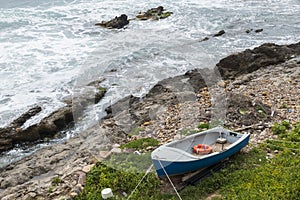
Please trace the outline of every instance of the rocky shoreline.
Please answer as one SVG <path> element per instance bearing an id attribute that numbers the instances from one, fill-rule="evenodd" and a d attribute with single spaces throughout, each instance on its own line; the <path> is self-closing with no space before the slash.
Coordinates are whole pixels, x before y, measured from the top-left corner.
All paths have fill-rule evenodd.
<path id="1" fill-rule="evenodd" d="M 223 115 L 227 115 L 224 122 L 219 122 L 231 129 L 239 131 L 249 131 L 251 135 L 251 141 L 246 150 L 265 140 L 274 138 L 270 130 L 272 123 L 286 119 L 293 123 L 300 119 L 300 98 L 299 94 L 300 88 L 300 43 L 287 45 L 264 44 L 259 47 L 228 56 L 220 61 L 213 70 L 207 69 L 196 69 L 179 76 L 168 78 L 157 83 L 144 98 L 129 96 L 106 109 L 108 115 L 95 126 L 72 138 L 66 142 L 42 149 L 31 155 L 0 170 L 0 199 L 67 199 L 77 195 L 81 192 L 84 186 L 85 175 L 97 161 L 102 159 L 112 152 L 117 150 L 119 145 L 111 146 L 111 151 L 102 151 L 108 144 L 123 143 L 142 137 L 154 137 L 162 143 L 170 141 L 183 131 L 194 129 L 201 122 L 210 122 L 214 119 L 222 119 Z M 139 129 L 138 134 L 131 137 L 128 135 L 135 129 Z M 225 110 L 225 113 L 214 114 L 221 110 Z M 57 176 L 60 181 L 54 181 Z"/>

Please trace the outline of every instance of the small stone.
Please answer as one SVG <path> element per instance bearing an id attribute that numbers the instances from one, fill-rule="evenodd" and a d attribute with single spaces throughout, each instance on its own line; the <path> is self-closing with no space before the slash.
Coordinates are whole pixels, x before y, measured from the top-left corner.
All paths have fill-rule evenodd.
<path id="1" fill-rule="evenodd" d="M 101 157 L 99 158 L 107 159 L 111 154 L 111 152 L 109 151 L 100 151 L 99 155 Z"/>
<path id="2" fill-rule="evenodd" d="M 280 152 L 278 150 L 274 150 L 275 155 L 276 154 Z"/>
<path id="3" fill-rule="evenodd" d="M 256 29 L 255 32 L 258 33 L 263 31 L 263 29 Z"/>
<path id="4" fill-rule="evenodd" d="M 77 184 L 75 187 L 75 189 L 76 189 L 80 192 L 82 192 L 84 188 L 83 188 L 81 184 Z"/>
<path id="5" fill-rule="evenodd" d="M 151 122 L 149 120 L 148 122 L 144 122 L 143 125 L 143 126 L 147 126 L 151 124 Z"/>
<path id="6" fill-rule="evenodd" d="M 120 144 L 114 144 L 113 143 L 112 148 L 119 148 L 120 146 Z"/>
<path id="7" fill-rule="evenodd" d="M 73 198 L 79 195 L 75 192 L 71 192 L 70 195 L 71 198 Z"/>
<path id="8" fill-rule="evenodd" d="M 95 164 L 91 164 L 91 165 L 84 166 L 82 169 L 82 171 L 86 173 L 90 172 L 92 168 L 93 168 Z"/>
<path id="9" fill-rule="evenodd" d="M 224 81 L 220 81 L 216 84 L 219 86 L 223 88 L 227 87 L 226 86 L 226 83 Z"/>
<path id="10" fill-rule="evenodd" d="M 183 138 L 184 137 L 180 134 L 178 134 L 174 136 L 174 140 L 179 140 Z"/>
<path id="11" fill-rule="evenodd" d="M 109 152 L 118 154 L 122 153 L 122 152 L 121 148 L 114 148 Z"/>
<path id="12" fill-rule="evenodd" d="M 31 192 L 27 194 L 29 195 L 29 196 L 33 198 L 34 198 L 38 195 L 34 192 Z"/>
<path id="13" fill-rule="evenodd" d="M 226 33 L 224 32 L 226 31 L 222 30 L 220 31 L 212 36 L 217 37 L 218 37 Z"/>
<path id="14" fill-rule="evenodd" d="M 127 193 L 126 192 L 122 192 L 122 195 L 125 197 L 127 197 Z"/>
<path id="15" fill-rule="evenodd" d="M 78 184 L 82 185 L 83 187 L 85 185 L 86 177 L 86 173 L 82 172 L 78 172 L 79 175 L 78 180 Z"/>
<path id="16" fill-rule="evenodd" d="M 149 146 L 145 148 L 147 149 L 145 150 L 149 151 L 153 149 L 155 147 L 151 146 Z"/>
<path id="17" fill-rule="evenodd" d="M 19 133 L 23 131 L 22 128 L 16 128 L 16 132 Z"/>

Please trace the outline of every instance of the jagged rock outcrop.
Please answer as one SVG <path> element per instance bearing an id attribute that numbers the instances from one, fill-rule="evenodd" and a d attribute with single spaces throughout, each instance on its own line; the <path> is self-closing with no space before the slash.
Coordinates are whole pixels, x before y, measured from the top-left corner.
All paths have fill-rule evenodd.
<path id="1" fill-rule="evenodd" d="M 81 114 L 85 107 L 93 103 L 98 103 L 104 95 L 106 93 L 106 89 L 99 86 L 99 82 L 95 81 L 85 87 L 90 89 L 83 91 L 86 93 L 79 93 L 72 99 L 68 99 L 65 106 L 53 112 L 43 119 L 38 123 L 29 126 L 25 128 L 22 127 L 29 119 L 36 116 L 42 111 L 41 107 L 37 105 L 30 109 L 19 117 L 6 127 L 0 129 L 0 153 L 7 150 L 11 149 L 15 146 L 13 145 L 31 142 L 36 142 L 45 138 L 51 138 L 60 131 L 66 128 L 70 124 L 75 120 L 73 114 L 76 113 L 77 117 Z"/>
<path id="2" fill-rule="evenodd" d="M 106 28 L 113 28 L 120 29 L 127 25 L 128 23 L 129 25 L 129 21 L 127 15 L 123 14 L 118 17 L 117 16 L 113 19 L 108 21 L 103 21 L 99 23 L 94 24 L 97 26 L 100 26 Z"/>
<path id="3" fill-rule="evenodd" d="M 242 52 L 235 54 L 233 54 L 223 59 L 217 64 L 215 69 L 218 70 L 224 79 L 231 78 L 231 79 L 235 77 L 243 74 L 250 73 L 260 68 L 285 62 L 287 60 L 292 58 L 297 55 L 300 55 L 300 41 L 299 43 L 288 45 L 277 45 L 273 43 L 267 43 L 255 48 L 252 50 L 248 49 Z"/>

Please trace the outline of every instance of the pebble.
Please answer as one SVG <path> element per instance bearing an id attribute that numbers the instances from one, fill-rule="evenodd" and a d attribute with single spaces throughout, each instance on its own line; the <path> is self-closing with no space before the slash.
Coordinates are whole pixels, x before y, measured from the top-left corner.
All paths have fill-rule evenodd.
<path id="1" fill-rule="evenodd" d="M 111 155 L 111 151 L 100 151 L 99 154 L 100 158 L 106 159 Z"/>
<path id="2" fill-rule="evenodd" d="M 71 198 L 74 198 L 79 195 L 75 192 L 71 192 L 70 195 Z"/>
<path id="3" fill-rule="evenodd" d="M 121 148 L 114 148 L 109 152 L 117 154 L 123 153 L 122 152 Z"/>
<path id="4" fill-rule="evenodd" d="M 85 185 L 86 177 L 86 173 L 82 172 L 77 172 L 79 175 L 78 180 L 78 184 L 79 184 L 83 186 Z"/>
<path id="5" fill-rule="evenodd" d="M 84 166 L 81 170 L 86 173 L 90 172 L 91 170 L 95 165 L 96 164 L 92 164 L 90 165 Z"/>
<path id="6" fill-rule="evenodd" d="M 112 148 L 119 148 L 120 146 L 120 144 L 114 144 L 113 143 Z"/>

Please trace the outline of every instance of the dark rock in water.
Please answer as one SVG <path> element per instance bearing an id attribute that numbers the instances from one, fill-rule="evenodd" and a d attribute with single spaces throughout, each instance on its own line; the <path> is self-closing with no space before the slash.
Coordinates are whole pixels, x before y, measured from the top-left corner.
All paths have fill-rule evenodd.
<path id="1" fill-rule="evenodd" d="M 244 32 L 249 33 L 252 31 L 253 31 L 253 29 L 249 29 Z"/>
<path id="2" fill-rule="evenodd" d="M 209 37 L 206 37 L 201 40 L 200 41 L 200 42 L 209 40 Z"/>
<path id="3" fill-rule="evenodd" d="M 36 106 L 30 109 L 26 112 L 16 119 L 11 123 L 11 126 L 15 127 L 22 126 L 26 121 L 40 112 L 41 112 L 42 108 L 40 106 Z"/>
<path id="4" fill-rule="evenodd" d="M 263 31 L 263 29 L 256 29 L 255 32 L 258 33 Z"/>
<path id="5" fill-rule="evenodd" d="M 138 19 L 142 20 L 146 20 L 150 19 L 155 20 L 163 19 L 168 17 L 172 14 L 174 13 L 168 11 L 164 11 L 166 10 L 161 6 L 156 7 L 158 8 L 152 8 L 148 10 L 145 12 L 141 12 L 135 17 Z"/>
<path id="6" fill-rule="evenodd" d="M 267 43 L 255 48 L 252 50 L 248 49 L 240 53 L 234 54 L 227 57 L 221 60 L 216 66 L 215 70 L 219 71 L 222 76 L 226 79 L 229 78 L 233 78 L 236 76 L 252 72 L 262 67 L 278 64 L 290 59 L 291 57 L 296 55 L 300 55 L 300 42 L 295 44 L 289 45 L 278 45 L 271 43 Z"/>
<path id="7" fill-rule="evenodd" d="M 123 14 L 121 16 L 117 17 L 117 16 L 113 19 L 109 21 L 102 21 L 101 23 L 97 23 L 94 25 L 99 26 L 106 28 L 111 28 L 120 29 L 124 27 L 125 25 L 129 24 L 129 21 L 127 15 Z"/>
<path id="8" fill-rule="evenodd" d="M 226 31 L 222 30 L 217 33 L 212 36 L 214 37 L 218 37 L 226 33 L 224 32 Z"/>
<path id="9" fill-rule="evenodd" d="M 101 87 L 99 84 L 103 80 L 91 82 L 87 87 L 94 91 L 92 93 L 88 93 L 89 91 L 85 93 L 79 95 L 80 97 L 71 99 L 67 101 L 65 106 L 55 111 L 48 116 L 42 119 L 39 123 L 35 124 L 23 129 L 22 127 L 26 121 L 35 116 L 43 109 L 39 106 L 36 106 L 30 109 L 15 120 L 8 126 L 4 128 L 0 128 L 0 153 L 8 150 L 12 148 L 16 144 L 20 144 L 28 142 L 33 142 L 47 138 L 51 138 L 60 131 L 64 129 L 71 124 L 74 120 L 73 114 L 81 115 L 81 110 L 92 103 L 98 103 L 103 97 L 106 92 L 106 89 Z M 75 99 L 76 102 L 72 101 Z"/>

